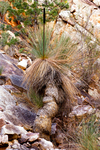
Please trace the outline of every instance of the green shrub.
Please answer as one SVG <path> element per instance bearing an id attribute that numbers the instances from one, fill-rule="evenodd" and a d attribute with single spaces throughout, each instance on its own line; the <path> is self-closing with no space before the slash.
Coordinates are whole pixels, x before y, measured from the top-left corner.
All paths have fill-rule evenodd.
<path id="1" fill-rule="evenodd" d="M 46 21 L 49 22 L 57 18 L 58 14 L 60 9 L 69 8 L 69 7 L 68 3 L 63 2 L 61 3 L 56 1 L 51 3 L 50 2 L 46 2 L 42 4 L 42 6 L 37 2 L 39 1 L 34 1 L 34 3 L 33 4 L 29 4 L 26 2 L 21 1 L 23 0 L 14 0 L 12 3 L 14 4 L 12 5 L 18 9 L 14 9 L 11 7 L 10 6 L 8 10 L 9 12 L 9 17 L 14 16 L 15 16 L 15 20 L 18 21 L 23 22 L 25 26 L 31 25 L 32 27 L 35 23 L 37 24 L 42 23 L 43 19 L 42 20 L 43 14 L 43 7 L 47 8 L 46 9 Z"/>

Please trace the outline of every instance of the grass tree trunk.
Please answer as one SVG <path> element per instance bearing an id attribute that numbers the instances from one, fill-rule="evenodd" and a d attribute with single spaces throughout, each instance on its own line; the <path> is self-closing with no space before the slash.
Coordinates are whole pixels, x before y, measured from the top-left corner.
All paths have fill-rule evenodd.
<path id="1" fill-rule="evenodd" d="M 55 83 L 49 82 L 47 85 L 47 86 L 45 90 L 45 94 L 43 100 L 44 105 L 37 113 L 37 114 L 34 124 L 34 132 L 38 132 L 40 133 L 42 137 L 44 137 L 49 140 L 49 136 L 51 131 L 51 119 L 57 114 L 58 110 L 58 106 L 56 102 L 58 99 L 58 90 L 54 84 Z"/>

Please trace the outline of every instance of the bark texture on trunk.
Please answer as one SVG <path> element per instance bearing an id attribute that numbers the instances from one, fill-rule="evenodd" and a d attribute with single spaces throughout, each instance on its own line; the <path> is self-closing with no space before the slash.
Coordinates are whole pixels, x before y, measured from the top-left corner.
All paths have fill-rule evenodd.
<path id="1" fill-rule="evenodd" d="M 37 114 L 33 127 L 34 132 L 39 132 L 41 136 L 46 138 L 47 140 L 47 136 L 44 135 L 48 135 L 49 137 L 51 130 L 51 119 L 57 114 L 58 110 L 58 104 L 56 103 L 58 99 L 58 90 L 56 86 L 55 87 L 54 83 L 50 82 L 47 84 L 47 86 L 45 90 L 45 94 L 43 100 L 44 106 L 40 109 L 39 110 L 37 113 Z"/>

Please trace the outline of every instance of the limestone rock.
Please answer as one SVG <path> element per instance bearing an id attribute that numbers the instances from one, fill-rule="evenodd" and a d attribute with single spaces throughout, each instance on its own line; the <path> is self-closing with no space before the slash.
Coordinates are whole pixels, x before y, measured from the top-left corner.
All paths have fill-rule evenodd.
<path id="1" fill-rule="evenodd" d="M 100 1 L 98 0 L 93 0 L 94 3 L 98 6 L 100 6 Z"/>
<path id="2" fill-rule="evenodd" d="M 59 13 L 59 15 L 62 19 L 63 20 L 65 21 L 73 26 L 74 24 L 73 20 L 72 20 L 70 11 L 66 10 L 67 11 L 63 10 Z"/>
<path id="3" fill-rule="evenodd" d="M 4 125 L 1 129 L 1 134 L 15 134 L 19 135 L 24 133 L 28 133 L 27 132 L 23 127 L 12 125 L 14 124 L 6 124 L 8 125 Z"/>

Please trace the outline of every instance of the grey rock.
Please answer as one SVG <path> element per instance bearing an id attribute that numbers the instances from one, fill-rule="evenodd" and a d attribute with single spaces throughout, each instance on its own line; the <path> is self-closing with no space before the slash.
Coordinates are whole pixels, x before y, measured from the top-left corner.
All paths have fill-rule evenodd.
<path id="1" fill-rule="evenodd" d="M 21 94 L 21 90 L 20 92 L 18 89 L 11 85 L 2 85 L 2 87 L 10 93 L 13 94 Z"/>
<path id="2" fill-rule="evenodd" d="M 15 124 L 17 125 L 16 122 L 17 120 L 18 124 L 23 124 L 23 126 L 27 127 L 25 128 L 29 127 L 30 129 L 31 125 L 32 127 L 35 119 L 36 114 L 32 112 L 27 109 L 24 108 L 20 106 L 15 106 L 11 107 L 13 106 L 8 106 L 7 108 L 6 115 L 9 113 L 8 119 L 10 116 L 11 121 Z M 14 120 L 12 120 L 13 118 Z M 14 118 L 15 116 L 15 119 Z"/>
<path id="3" fill-rule="evenodd" d="M 7 105 L 13 105 L 15 101 L 15 100 L 14 96 L 13 96 L 1 86 L 0 87 L 0 106 L 3 106 L 5 109 Z"/>
<path id="4" fill-rule="evenodd" d="M 52 135 L 56 134 L 57 130 L 57 123 L 52 123 L 51 130 L 51 135 Z"/>
<path id="5" fill-rule="evenodd" d="M 4 90 L 4 86 L 0 86 L 0 117 L 1 117 L 5 120 L 10 123 L 14 123 L 12 124 L 17 125 L 23 126 L 28 129 L 31 129 L 32 131 L 32 127 L 35 119 L 36 114 L 30 109 L 33 109 L 32 104 L 32 102 L 29 106 L 28 104 L 28 100 L 27 103 L 24 99 L 23 101 L 21 100 L 22 101 L 21 104 L 17 105 L 16 104 L 17 100 L 16 100 L 15 96 L 11 95 L 5 88 Z"/>
<path id="6" fill-rule="evenodd" d="M 17 64 L 18 61 L 17 60 L 13 58 L 13 59 L 5 54 L 0 53 L 0 66 L 3 66 L 3 72 L 2 73 L 4 76 L 5 74 L 8 79 L 9 77 L 9 75 L 14 74 L 19 75 L 23 75 L 24 74 L 22 70 L 18 68 L 16 64 Z"/>
<path id="7" fill-rule="evenodd" d="M 19 143 L 24 143 L 28 141 L 28 136 L 25 134 L 21 134 L 21 138 L 19 139 Z"/>
<path id="8" fill-rule="evenodd" d="M 23 89 L 24 91 L 28 89 L 26 87 L 24 82 L 24 85 L 23 83 L 23 76 L 19 75 L 12 75 L 14 74 L 10 75 L 10 77 L 9 77 L 11 81 L 11 83 L 22 91 Z"/>
<path id="9" fill-rule="evenodd" d="M 20 148 L 20 150 L 28 150 L 30 149 L 25 146 L 25 145 L 21 145 Z"/>

